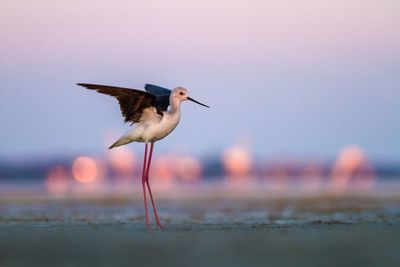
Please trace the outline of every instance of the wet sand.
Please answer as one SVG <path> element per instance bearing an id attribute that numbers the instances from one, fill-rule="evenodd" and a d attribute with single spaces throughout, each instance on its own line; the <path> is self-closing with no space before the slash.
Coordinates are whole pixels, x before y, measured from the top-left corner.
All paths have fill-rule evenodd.
<path id="1" fill-rule="evenodd" d="M 70 195 L 56 198 L 38 192 L 29 194 L 3 194 L 0 198 L 0 266 L 273 266 L 400 266 L 400 196 L 395 192 L 391 194 L 376 192 L 365 194 L 348 193 L 340 196 L 330 196 L 323 193 L 315 194 L 262 194 L 256 190 L 242 191 L 222 190 L 177 188 L 174 194 L 158 192 L 158 206 L 165 229 L 148 232 L 145 226 L 140 194 L 123 193 Z"/>

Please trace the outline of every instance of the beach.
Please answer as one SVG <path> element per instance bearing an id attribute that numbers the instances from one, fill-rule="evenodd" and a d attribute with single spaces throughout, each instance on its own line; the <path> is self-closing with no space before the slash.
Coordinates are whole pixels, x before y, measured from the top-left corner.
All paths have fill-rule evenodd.
<path id="1" fill-rule="evenodd" d="M 202 266 L 397 266 L 400 261 L 400 197 L 392 185 L 369 192 L 348 192 L 339 196 L 321 192 L 309 193 L 269 191 L 261 187 L 241 187 L 229 188 L 219 185 L 166 188 L 156 187 L 158 207 L 165 229 L 148 231 L 145 226 L 141 196 L 139 191 L 96 193 L 79 193 L 63 196 L 54 197 L 37 190 L 26 194 L 4 193 L 0 199 L 0 266 Z"/>

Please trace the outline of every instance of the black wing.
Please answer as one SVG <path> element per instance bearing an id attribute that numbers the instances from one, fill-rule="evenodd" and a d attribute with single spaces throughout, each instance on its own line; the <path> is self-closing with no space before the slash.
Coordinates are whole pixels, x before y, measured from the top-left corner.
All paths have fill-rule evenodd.
<path id="1" fill-rule="evenodd" d="M 159 114 L 161 111 L 161 115 L 163 111 L 167 111 L 170 104 L 170 95 L 160 95 L 156 97 L 156 108 Z"/>
<path id="2" fill-rule="evenodd" d="M 154 107 L 156 106 L 156 96 L 146 92 L 134 89 L 118 87 L 102 85 L 92 84 L 79 83 L 76 85 L 82 86 L 88 89 L 92 90 L 96 90 L 97 92 L 115 97 L 119 101 L 121 112 L 125 119 L 125 122 L 129 122 L 136 123 L 140 120 L 142 113 L 145 108 Z"/>
<path id="3" fill-rule="evenodd" d="M 150 84 L 146 84 L 145 86 L 145 90 L 150 93 L 156 96 L 161 95 L 170 95 L 172 91 L 166 88 L 165 88 L 158 86 Z"/>
<path id="4" fill-rule="evenodd" d="M 145 86 L 145 90 L 151 94 L 156 96 L 156 108 L 158 112 L 158 113 L 162 114 L 163 111 L 167 111 L 168 107 L 170 104 L 170 96 L 172 91 L 168 89 L 158 86 L 150 84 L 146 84 Z"/>

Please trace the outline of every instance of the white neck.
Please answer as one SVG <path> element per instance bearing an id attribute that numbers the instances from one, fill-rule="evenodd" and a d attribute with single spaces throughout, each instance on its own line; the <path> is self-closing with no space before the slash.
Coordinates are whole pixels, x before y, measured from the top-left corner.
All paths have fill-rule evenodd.
<path id="1" fill-rule="evenodd" d="M 173 97 L 171 97 L 170 100 L 170 106 L 169 113 L 179 113 L 180 111 L 180 106 L 181 102 L 180 100 Z"/>

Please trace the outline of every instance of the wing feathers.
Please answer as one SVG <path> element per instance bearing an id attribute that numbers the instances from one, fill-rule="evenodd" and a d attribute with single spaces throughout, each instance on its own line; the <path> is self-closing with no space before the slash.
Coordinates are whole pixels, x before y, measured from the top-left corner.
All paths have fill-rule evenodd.
<path id="1" fill-rule="evenodd" d="M 156 85 L 150 84 L 146 84 L 145 86 L 145 90 L 150 93 L 156 96 L 163 95 L 169 95 L 171 94 L 171 90 Z"/>
<path id="2" fill-rule="evenodd" d="M 156 85 L 148 84 L 145 85 L 145 90 L 150 93 L 156 96 L 156 108 L 159 114 L 162 114 L 163 111 L 167 111 L 168 107 L 170 104 L 170 96 L 172 91 L 166 88 L 161 87 Z"/>
<path id="3" fill-rule="evenodd" d="M 149 93 L 142 91 L 134 89 L 120 87 L 101 85 L 94 84 L 78 83 L 77 85 L 84 87 L 91 90 L 95 90 L 100 93 L 112 96 L 116 98 L 119 101 L 121 112 L 125 119 L 125 122 L 130 122 L 135 123 L 139 122 L 142 115 L 144 109 L 150 107 L 156 107 L 156 97 Z"/>

